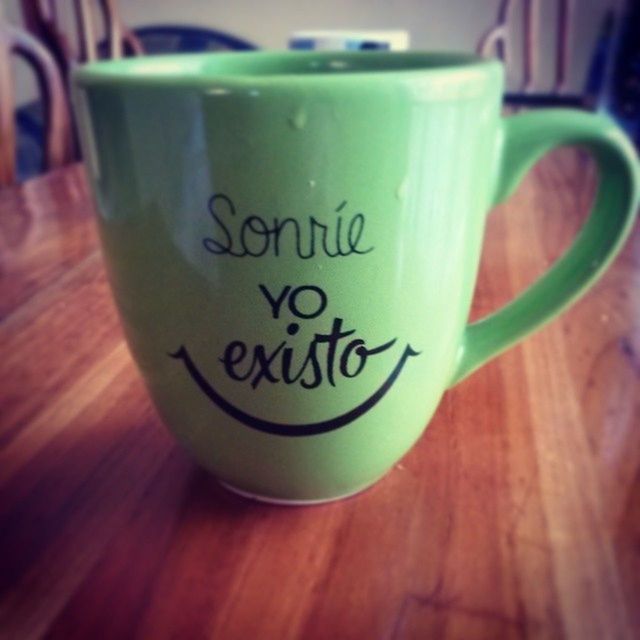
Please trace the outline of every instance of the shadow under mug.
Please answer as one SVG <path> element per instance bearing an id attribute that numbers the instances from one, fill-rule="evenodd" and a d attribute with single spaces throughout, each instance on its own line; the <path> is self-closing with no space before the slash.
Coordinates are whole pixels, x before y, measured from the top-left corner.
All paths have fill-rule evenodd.
<path id="1" fill-rule="evenodd" d="M 638 165 L 631 145 L 613 123 L 602 116 L 568 110 L 548 110 L 501 118 L 502 65 L 465 54 L 350 52 L 286 52 L 168 56 L 96 63 L 75 71 L 74 96 L 84 153 L 99 213 L 98 222 L 106 265 L 128 343 L 163 420 L 183 445 L 227 486 L 247 495 L 273 501 L 305 503 L 345 497 L 372 485 L 402 457 L 423 432 L 445 390 L 562 311 L 595 281 L 619 250 L 632 225 L 638 198 Z M 467 325 L 488 210 L 509 195 L 529 167 L 551 147 L 580 144 L 592 153 L 599 167 L 600 183 L 592 213 L 567 253 L 530 288 L 490 317 Z"/>

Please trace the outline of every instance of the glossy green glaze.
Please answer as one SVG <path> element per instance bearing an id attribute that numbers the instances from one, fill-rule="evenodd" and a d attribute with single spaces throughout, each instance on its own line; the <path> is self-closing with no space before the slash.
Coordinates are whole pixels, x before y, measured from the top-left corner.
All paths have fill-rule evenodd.
<path id="1" fill-rule="evenodd" d="M 75 98 L 84 150 L 100 214 L 99 225 L 110 279 L 130 347 L 165 423 L 199 461 L 227 483 L 246 492 L 283 500 L 322 500 L 350 494 L 373 483 L 402 457 L 424 430 L 446 388 L 556 314 L 586 288 L 614 256 L 629 229 L 637 199 L 637 166 L 630 146 L 608 120 L 582 113 L 557 111 L 500 119 L 502 70 L 499 64 L 462 55 L 366 53 L 252 53 L 151 58 L 89 65 L 75 75 Z M 487 210 L 513 188 L 527 168 L 551 146 L 575 142 L 589 147 L 600 163 L 602 182 L 595 211 L 570 253 L 535 286 L 493 317 L 465 327 L 475 282 Z"/>

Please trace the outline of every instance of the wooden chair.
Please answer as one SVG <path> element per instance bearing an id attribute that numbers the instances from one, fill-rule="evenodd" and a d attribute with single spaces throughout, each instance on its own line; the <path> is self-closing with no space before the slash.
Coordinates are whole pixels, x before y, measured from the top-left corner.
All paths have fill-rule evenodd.
<path id="1" fill-rule="evenodd" d="M 133 32 L 125 27 L 116 0 L 21 0 L 23 19 L 29 31 L 45 42 L 55 58 L 64 78 L 68 80 L 71 69 L 77 64 L 94 61 L 101 57 L 116 59 L 126 54 L 143 54 L 142 45 Z M 75 25 L 64 25 L 60 8 L 64 4 L 72 9 Z M 99 46 L 102 32 L 106 38 L 107 46 L 106 56 L 101 56 Z M 70 30 L 75 30 L 75 37 L 70 37 Z"/>
<path id="2" fill-rule="evenodd" d="M 554 105 L 581 106 L 583 99 L 579 96 L 566 94 L 567 71 L 570 63 L 570 41 L 574 7 L 574 0 L 557 0 L 557 34 L 555 52 L 555 75 L 551 92 L 542 94 L 534 94 L 533 89 L 538 70 L 540 23 L 539 25 L 540 0 L 522 0 L 523 37 L 522 42 L 522 70 L 520 87 L 505 95 L 505 102 L 509 104 L 528 106 Z M 477 48 L 478 54 L 488 57 L 495 53 L 508 67 L 514 64 L 514 51 L 517 43 L 510 30 L 511 17 L 518 0 L 502 0 L 496 22 L 481 38 Z"/>
<path id="3" fill-rule="evenodd" d="M 0 23 L 0 111 L 0 187 L 16 183 L 16 150 L 17 140 L 15 122 L 15 85 L 12 70 L 12 56 L 16 55 L 24 58 L 34 68 L 45 109 L 44 168 L 48 170 L 61 166 L 71 160 L 71 142 L 69 110 L 63 82 L 55 62 L 49 53 L 34 37 L 19 29 L 4 23 Z"/>

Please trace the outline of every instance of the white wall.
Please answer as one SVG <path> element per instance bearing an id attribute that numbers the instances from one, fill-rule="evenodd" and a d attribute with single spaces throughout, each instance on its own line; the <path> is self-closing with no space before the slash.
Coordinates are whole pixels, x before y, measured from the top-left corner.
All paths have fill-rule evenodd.
<path id="1" fill-rule="evenodd" d="M 19 13 L 18 4 L 17 0 L 0 0 L 0 19 L 15 23 L 19 21 Z"/>
<path id="2" fill-rule="evenodd" d="M 230 0 L 121 0 L 120 4 L 127 22 L 132 25 L 168 22 L 214 26 L 245 37 L 265 48 L 285 48 L 288 36 L 292 31 L 307 28 L 338 28 L 405 29 L 410 32 L 412 48 L 474 50 L 479 38 L 494 21 L 501 0 Z M 570 88 L 577 91 L 582 87 L 590 56 L 605 10 L 617 0 L 574 0 L 577 7 L 572 46 L 574 58 L 570 76 Z M 555 12 L 556 0 L 541 0 L 541 79 L 537 84 L 540 89 L 550 88 L 552 82 Z M 516 28 L 521 22 L 518 10 L 513 17 Z M 510 85 L 517 85 L 518 74 L 511 74 Z"/>
<path id="3" fill-rule="evenodd" d="M 288 36 L 292 31 L 307 28 L 337 28 L 406 29 L 410 32 L 412 48 L 473 50 L 479 38 L 494 21 L 500 0 L 227 0 L 119 0 L 125 21 L 131 26 L 154 24 L 188 24 L 214 27 L 246 38 L 265 48 L 285 49 Z M 579 91 L 583 85 L 588 63 L 604 13 L 608 7 L 619 4 L 621 0 L 575 0 L 576 12 L 572 40 L 573 61 L 569 81 L 569 89 Z M 536 84 L 539 90 L 551 87 L 554 57 L 555 21 L 554 8 L 559 0 L 540 0 L 542 5 L 540 44 L 540 78 Z M 18 0 L 0 0 L 5 3 L 7 19 L 19 20 Z M 518 73 L 510 73 L 510 86 L 517 86 Z M 514 27 L 520 24 L 520 15 L 514 15 Z M 60 5 L 69 4 L 74 0 L 58 0 Z"/>

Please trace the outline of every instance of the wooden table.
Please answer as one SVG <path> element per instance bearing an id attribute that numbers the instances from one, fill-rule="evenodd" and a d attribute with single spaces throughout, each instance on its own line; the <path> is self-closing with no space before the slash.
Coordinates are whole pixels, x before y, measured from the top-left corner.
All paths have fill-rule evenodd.
<path id="1" fill-rule="evenodd" d="M 447 393 L 426 434 L 404 460 L 374 488 L 354 499 L 318 507 L 296 508 L 260 505 L 229 494 L 187 457 L 168 435 L 152 407 L 124 343 L 104 275 L 84 172 L 76 165 L 0 193 L 0 332 L 0 638 L 81 638 L 351 639 L 632 638 L 640 634 L 640 231 L 637 227 L 622 256 L 595 289 L 566 315 Z M 583 220 L 595 179 L 592 165 L 581 153 L 557 150 L 538 165 L 509 203 L 492 214 L 473 313 L 476 318 L 508 299 L 558 256 Z"/>

